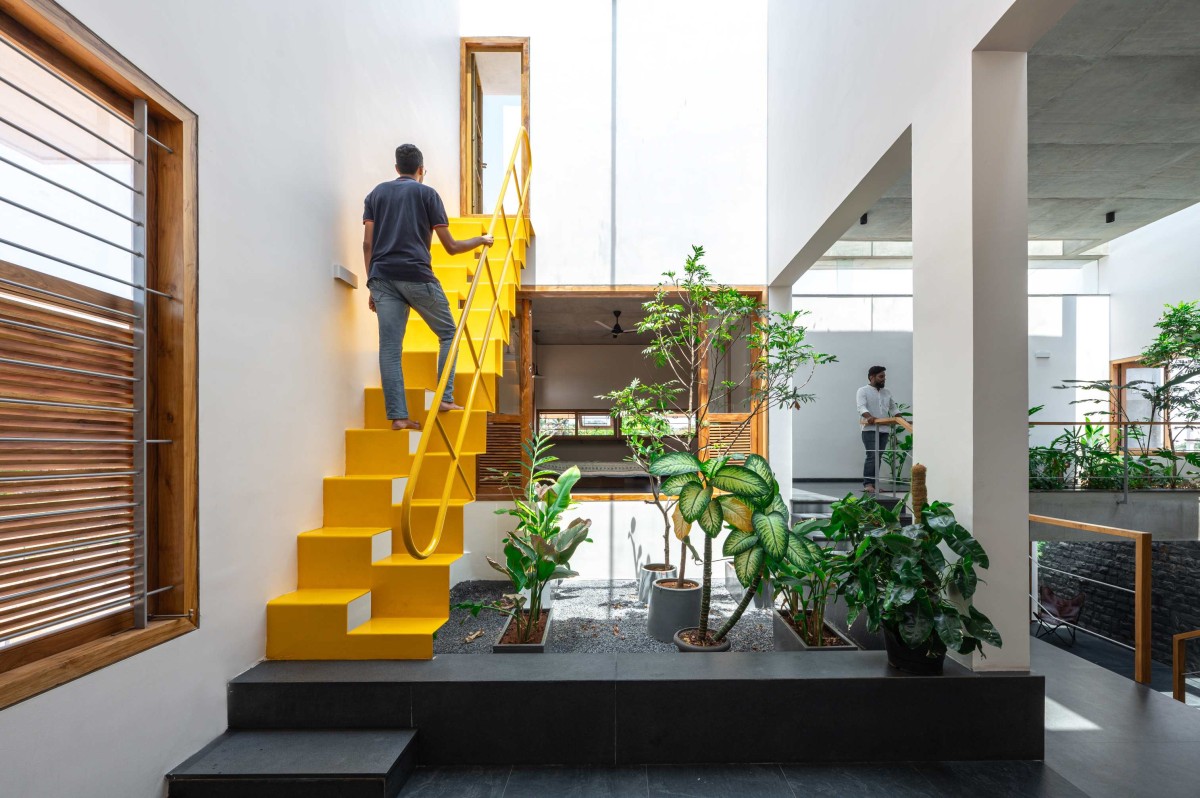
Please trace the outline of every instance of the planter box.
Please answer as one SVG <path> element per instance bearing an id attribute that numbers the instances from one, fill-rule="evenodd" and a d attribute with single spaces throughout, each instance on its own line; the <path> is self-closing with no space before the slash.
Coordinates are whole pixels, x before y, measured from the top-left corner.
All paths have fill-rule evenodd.
<path id="1" fill-rule="evenodd" d="M 1029 513 L 1062 518 L 1088 523 L 1153 532 L 1155 542 L 1174 540 L 1200 540 L 1200 491 L 1183 489 L 1130 491 L 1128 502 L 1120 502 L 1124 495 L 1119 491 L 1079 490 L 1029 492 Z M 1031 523 L 1029 530 L 1031 540 L 1095 542 L 1109 538 L 1086 532 Z"/>
<path id="2" fill-rule="evenodd" d="M 525 643 L 505 644 L 501 643 L 511 624 L 513 619 L 509 617 L 492 647 L 493 653 L 544 653 L 550 638 L 553 615 L 551 610 L 543 608 L 546 615 L 546 623 L 541 641 L 534 643 Z"/>
<path id="3" fill-rule="evenodd" d="M 773 621 L 773 638 L 776 651 L 811 651 L 815 652 L 857 650 L 858 646 L 849 638 L 840 631 L 826 622 L 823 629 L 839 638 L 844 644 L 835 646 L 812 646 L 808 645 L 790 623 L 784 617 L 777 609 L 772 613 Z"/>

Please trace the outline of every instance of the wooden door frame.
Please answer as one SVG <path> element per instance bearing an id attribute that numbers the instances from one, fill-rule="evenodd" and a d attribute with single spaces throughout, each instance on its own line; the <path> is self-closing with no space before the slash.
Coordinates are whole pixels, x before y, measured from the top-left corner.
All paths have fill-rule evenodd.
<path id="1" fill-rule="evenodd" d="M 521 56 L 521 90 L 522 124 L 528 132 L 530 124 L 529 67 L 530 50 L 528 37 L 461 37 L 460 45 L 460 215 L 464 217 L 475 216 L 492 216 L 490 211 L 479 214 L 472 213 L 472 197 L 473 187 L 471 176 L 473 157 L 471 142 L 471 98 L 473 89 L 469 67 L 469 59 L 472 54 L 488 52 L 519 52 Z"/>

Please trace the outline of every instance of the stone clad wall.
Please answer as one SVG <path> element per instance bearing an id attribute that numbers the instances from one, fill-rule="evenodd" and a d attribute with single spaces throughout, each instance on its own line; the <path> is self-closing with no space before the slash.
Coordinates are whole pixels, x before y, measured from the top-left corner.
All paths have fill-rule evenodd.
<path id="1" fill-rule="evenodd" d="M 1152 577 L 1152 658 L 1169 666 L 1171 662 L 1171 638 L 1175 634 L 1200 628 L 1200 541 L 1167 541 L 1153 544 Z M 1132 542 L 1045 542 L 1039 557 L 1039 564 L 1132 589 L 1134 584 L 1134 551 Z M 1044 570 L 1039 570 L 1039 581 L 1064 596 L 1073 596 L 1081 589 L 1087 596 L 1079 625 L 1116 640 L 1133 645 L 1133 594 Z M 1200 670 L 1200 642 L 1189 644 L 1187 671 Z"/>

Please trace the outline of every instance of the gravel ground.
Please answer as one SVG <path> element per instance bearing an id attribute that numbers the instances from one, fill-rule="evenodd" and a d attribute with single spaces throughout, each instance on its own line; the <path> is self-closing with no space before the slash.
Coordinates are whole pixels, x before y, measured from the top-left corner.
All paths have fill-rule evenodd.
<path id="1" fill-rule="evenodd" d="M 623 653 L 674 652 L 676 647 L 651 639 L 646 632 L 647 607 L 638 602 L 635 581 L 573 580 L 560 582 L 553 604 L 550 651 L 557 653 Z M 473 619 L 468 611 L 452 609 L 448 623 L 441 628 L 434 643 L 434 654 L 489 654 L 506 618 L 498 612 L 485 611 Z M 773 651 L 771 620 L 768 612 L 750 607 L 729 635 L 734 651 Z M 498 581 L 467 581 L 451 589 L 450 603 L 496 599 L 510 588 L 509 583 Z M 737 606 L 718 581 L 713 588 L 711 624 L 718 626 Z M 484 632 L 467 643 L 467 638 L 479 631 Z"/>

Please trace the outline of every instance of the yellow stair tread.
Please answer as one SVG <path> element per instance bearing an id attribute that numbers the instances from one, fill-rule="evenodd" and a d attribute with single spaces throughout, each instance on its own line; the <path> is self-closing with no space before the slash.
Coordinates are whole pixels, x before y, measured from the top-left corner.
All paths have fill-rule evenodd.
<path id="1" fill-rule="evenodd" d="M 462 558 L 461 554 L 450 553 L 434 554 L 423 560 L 419 560 L 406 553 L 396 553 L 384 559 L 376 561 L 373 565 L 380 566 L 400 566 L 417 567 L 425 565 L 442 566 L 447 566 Z"/>
<path id="2" fill-rule="evenodd" d="M 302 537 L 370 538 L 376 535 L 392 531 L 387 527 L 370 526 L 366 527 L 324 527 L 300 533 Z"/>
<path id="3" fill-rule="evenodd" d="M 269 605 L 278 606 L 323 606 L 339 604 L 347 604 L 369 593 L 370 589 L 342 589 L 308 588 L 294 591 L 275 598 L 269 601 Z"/>
<path id="4" fill-rule="evenodd" d="M 372 619 L 348 632 L 350 636 L 361 635 L 393 635 L 416 634 L 431 634 L 435 632 L 448 621 L 448 617 L 414 617 L 410 618 L 392 617 L 379 617 Z"/>
<path id="5" fill-rule="evenodd" d="M 441 500 L 437 499 L 418 499 L 414 498 L 412 501 L 412 506 L 430 507 L 428 506 L 436 507 L 442 504 Z M 465 506 L 474 502 L 474 499 L 458 498 L 451 498 L 445 502 L 449 506 Z"/>

